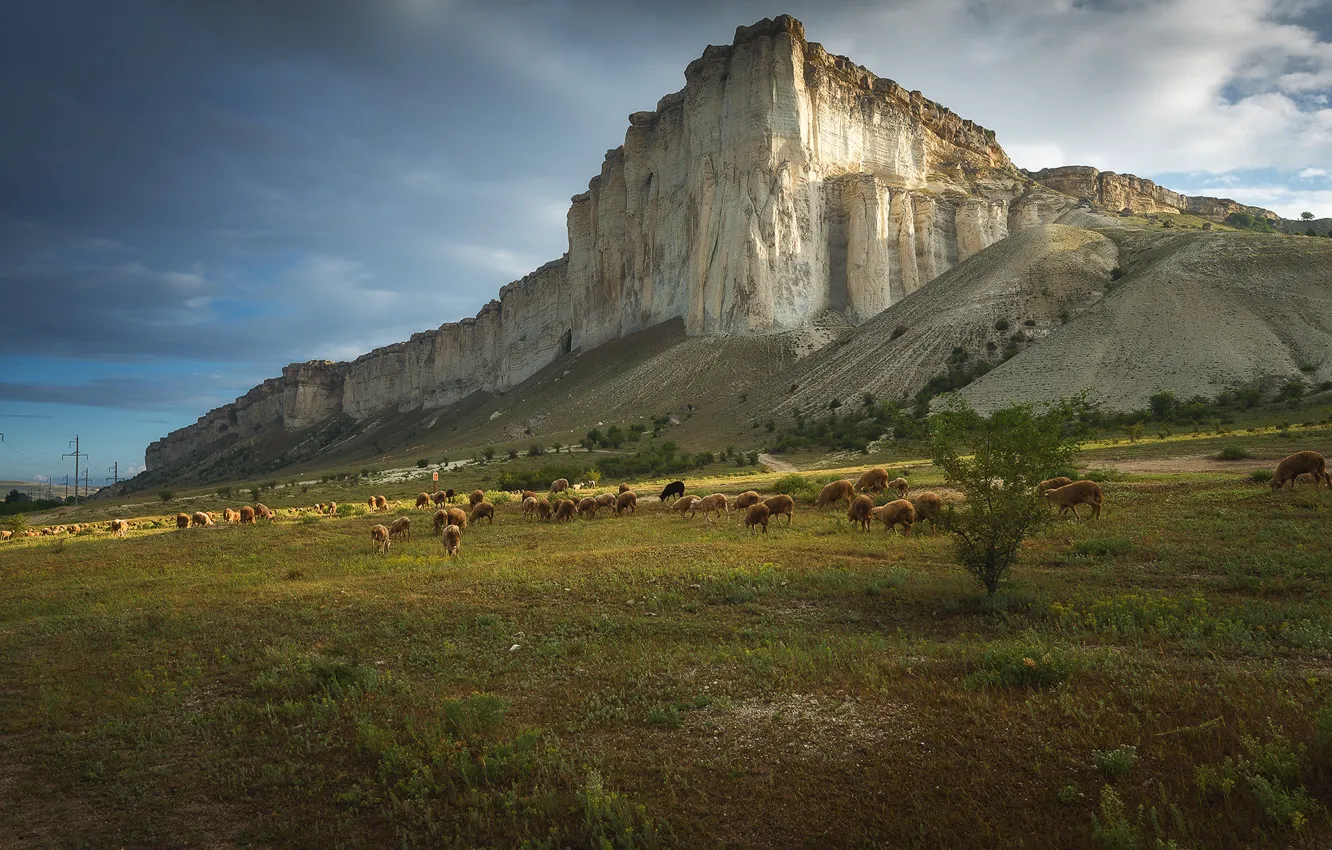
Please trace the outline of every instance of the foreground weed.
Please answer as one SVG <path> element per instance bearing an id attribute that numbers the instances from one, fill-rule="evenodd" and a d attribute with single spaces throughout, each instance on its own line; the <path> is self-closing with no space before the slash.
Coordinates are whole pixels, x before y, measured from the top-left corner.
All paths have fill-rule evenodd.
<path id="1" fill-rule="evenodd" d="M 1117 779 L 1127 775 L 1132 769 L 1137 759 L 1137 747 L 1133 745 L 1122 745 L 1110 750 L 1093 750 L 1093 765 L 1108 778 Z"/>

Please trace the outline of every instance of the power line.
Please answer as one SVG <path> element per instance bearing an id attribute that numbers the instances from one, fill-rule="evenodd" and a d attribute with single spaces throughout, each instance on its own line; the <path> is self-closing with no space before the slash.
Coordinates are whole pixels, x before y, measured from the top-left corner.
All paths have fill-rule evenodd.
<path id="1" fill-rule="evenodd" d="M 74 457 L 75 483 L 75 504 L 79 504 L 78 495 L 78 490 L 79 466 L 80 458 L 87 458 L 86 453 L 82 453 L 79 449 L 79 437 L 77 434 L 75 440 L 69 442 L 76 448 L 74 452 L 62 455 L 62 459 L 66 457 Z"/>

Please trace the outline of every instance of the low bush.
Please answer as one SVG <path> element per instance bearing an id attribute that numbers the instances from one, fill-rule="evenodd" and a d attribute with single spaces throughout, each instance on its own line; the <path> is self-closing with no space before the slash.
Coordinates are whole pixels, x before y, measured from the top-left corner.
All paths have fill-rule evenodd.
<path id="1" fill-rule="evenodd" d="M 1222 447 L 1219 452 L 1215 455 L 1215 459 L 1224 461 L 1251 458 L 1252 454 L 1244 447 L 1239 445 L 1230 444 Z"/>

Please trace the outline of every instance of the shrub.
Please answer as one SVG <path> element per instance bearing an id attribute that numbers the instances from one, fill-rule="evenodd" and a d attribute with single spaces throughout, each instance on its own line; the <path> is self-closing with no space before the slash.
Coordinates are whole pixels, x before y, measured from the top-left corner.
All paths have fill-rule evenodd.
<path id="1" fill-rule="evenodd" d="M 995 322 L 994 329 L 1001 333 L 1007 331 L 1010 326 L 1009 322 L 1005 319 L 1001 319 Z"/>
<path id="2" fill-rule="evenodd" d="M 1046 503 L 1035 492 L 1046 470 L 1070 466 L 1080 441 L 1067 432 L 1074 415 L 1070 403 L 1062 403 L 1039 413 L 1029 406 L 1019 405 L 997 410 L 987 418 L 961 403 L 934 417 L 933 461 L 944 473 L 946 481 L 963 492 L 964 500 L 951 517 L 957 560 L 993 595 L 1017 556 L 1019 546 L 1028 533 L 1051 519 Z"/>
<path id="3" fill-rule="evenodd" d="M 1256 483 L 1266 483 L 1270 481 L 1274 474 L 1272 470 L 1262 469 L 1252 470 L 1249 476 L 1250 480 Z"/>
<path id="4" fill-rule="evenodd" d="M 1116 266 L 1111 269 L 1110 274 L 1112 280 L 1117 281 L 1124 276 L 1125 272 L 1120 266 Z"/>
<path id="5" fill-rule="evenodd" d="M 507 455 L 510 460 L 517 459 L 519 455 L 518 449 L 514 447 L 509 447 L 507 450 Z"/>
<path id="6" fill-rule="evenodd" d="M 817 497 L 818 487 L 812 480 L 797 474 L 789 474 L 777 479 L 772 485 L 774 492 L 791 496 L 798 501 L 802 499 L 811 499 Z"/>
<path id="7" fill-rule="evenodd" d="M 1075 557 L 1118 557 L 1128 554 L 1132 549 L 1132 542 L 1121 537 L 1097 536 L 1076 542 L 1070 550 L 1070 554 Z"/>
<path id="8" fill-rule="evenodd" d="M 417 467 L 422 469 L 426 468 L 429 464 L 428 459 L 422 458 L 416 461 Z"/>
<path id="9" fill-rule="evenodd" d="M 1252 454 L 1243 446 L 1231 444 L 1222 447 L 1220 451 L 1215 455 L 1215 459 L 1224 461 L 1251 458 Z"/>
<path id="10" fill-rule="evenodd" d="M 964 678 L 963 687 L 969 690 L 993 687 L 1014 687 L 1031 688 L 1052 687 L 1066 682 L 1073 670 L 1073 663 L 1065 654 L 1037 644 L 1017 641 L 1006 641 L 989 645 L 976 665 L 977 669 Z"/>
<path id="11" fill-rule="evenodd" d="M 171 501 L 174 497 L 174 493 L 168 490 L 164 490 L 159 493 L 159 498 L 163 503 L 167 503 Z"/>
<path id="12" fill-rule="evenodd" d="M 10 517 L 7 523 L 10 531 L 12 531 L 14 536 L 17 537 L 27 531 L 28 525 L 26 518 L 22 513 L 17 513 Z"/>
<path id="13" fill-rule="evenodd" d="M 539 444 L 534 443 L 528 448 L 528 457 L 536 457 L 544 455 L 544 448 Z"/>
<path id="14" fill-rule="evenodd" d="M 486 461 L 492 460 L 496 453 L 496 449 L 492 446 L 485 446 L 482 453 Z"/>
<path id="15" fill-rule="evenodd" d="M 1117 779 L 1128 774 L 1136 762 L 1137 754 L 1137 748 L 1133 745 L 1122 745 L 1111 750 L 1093 750 L 1093 764 L 1095 768 L 1111 779 Z"/>

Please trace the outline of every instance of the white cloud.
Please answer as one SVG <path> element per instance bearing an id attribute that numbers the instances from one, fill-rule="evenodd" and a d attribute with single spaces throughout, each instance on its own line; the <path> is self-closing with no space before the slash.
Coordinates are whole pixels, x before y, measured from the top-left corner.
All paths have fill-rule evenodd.
<path id="1" fill-rule="evenodd" d="M 1321 168 L 1310 167 L 1300 171 L 1298 175 L 1301 180 L 1310 180 L 1316 178 L 1328 176 L 1328 170 Z"/>

